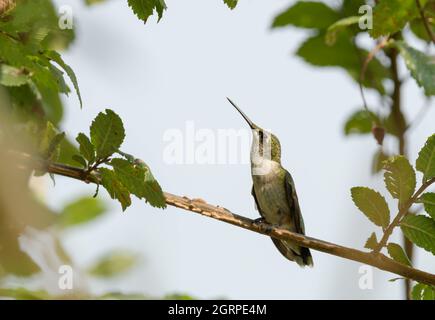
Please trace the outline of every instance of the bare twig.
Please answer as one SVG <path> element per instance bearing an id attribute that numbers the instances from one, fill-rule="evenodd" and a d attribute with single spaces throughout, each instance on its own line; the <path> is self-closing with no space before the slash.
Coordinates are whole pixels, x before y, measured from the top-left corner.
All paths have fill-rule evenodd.
<path id="1" fill-rule="evenodd" d="M 166 203 L 171 206 L 179 208 L 221 221 L 242 228 L 258 233 L 284 240 L 290 240 L 301 246 L 309 248 L 346 259 L 359 262 L 426 284 L 435 285 L 435 275 L 408 266 L 397 262 L 387 257 L 381 253 L 365 252 L 291 232 L 287 230 L 274 227 L 264 223 L 259 223 L 245 217 L 237 215 L 222 207 L 211 205 L 200 199 L 192 199 L 175 195 L 169 193 L 165 193 Z M 97 170 L 89 173 L 86 170 L 61 164 L 47 162 L 43 160 L 35 160 L 28 156 L 23 160 L 27 165 L 39 170 L 45 170 L 50 173 L 68 177 L 87 182 L 99 183 L 100 179 Z"/>

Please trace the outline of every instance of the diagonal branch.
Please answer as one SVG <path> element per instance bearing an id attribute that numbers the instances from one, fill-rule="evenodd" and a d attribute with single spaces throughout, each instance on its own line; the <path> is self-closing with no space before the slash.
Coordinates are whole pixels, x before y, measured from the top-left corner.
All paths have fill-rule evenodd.
<path id="1" fill-rule="evenodd" d="M 328 242 L 285 230 L 286 229 L 277 228 L 265 223 L 259 223 L 247 218 L 233 213 L 223 207 L 210 205 L 201 199 L 192 199 L 175 195 L 169 193 L 165 193 L 166 203 L 171 206 L 186 210 L 248 230 L 283 240 L 290 240 L 301 246 L 350 260 L 362 263 L 426 284 L 435 285 L 435 275 L 408 266 L 397 262 L 380 253 L 366 252 Z M 26 156 L 18 165 L 30 167 L 40 170 L 44 170 L 50 173 L 72 178 L 89 183 L 99 183 L 100 179 L 97 170 L 89 173 L 82 169 L 61 164 L 52 163 L 42 160 L 36 160 L 30 156 Z"/>

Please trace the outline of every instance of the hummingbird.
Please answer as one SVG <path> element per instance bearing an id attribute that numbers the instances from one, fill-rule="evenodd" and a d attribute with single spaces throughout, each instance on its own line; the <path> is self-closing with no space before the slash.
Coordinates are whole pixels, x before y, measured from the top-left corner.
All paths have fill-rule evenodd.
<path id="1" fill-rule="evenodd" d="M 227 98 L 228 100 L 246 121 L 252 130 L 253 136 L 250 155 L 251 165 L 251 173 L 253 182 L 252 195 L 255 201 L 256 207 L 260 214 L 261 218 L 257 219 L 256 222 L 266 222 L 274 226 L 278 226 L 287 230 L 301 234 L 305 234 L 305 229 L 303 220 L 293 179 L 291 175 L 281 164 L 281 146 L 277 137 L 273 134 L 261 128 L 252 122 L 246 115 L 231 99 Z M 300 267 L 313 266 L 313 260 L 309 249 L 298 245 L 293 242 L 271 238 L 274 244 L 281 254 L 289 260 L 296 262 Z"/>

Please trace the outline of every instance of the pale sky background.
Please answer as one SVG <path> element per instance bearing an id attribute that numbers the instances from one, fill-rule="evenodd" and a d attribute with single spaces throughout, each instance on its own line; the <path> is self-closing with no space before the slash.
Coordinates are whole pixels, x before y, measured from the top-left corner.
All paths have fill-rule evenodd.
<path id="1" fill-rule="evenodd" d="M 340 244 L 361 249 L 366 239 L 375 228 L 354 206 L 350 197 L 350 187 L 359 185 L 377 188 L 386 193 L 381 176 L 372 177 L 369 172 L 376 145 L 370 137 L 345 138 L 342 133 L 343 122 L 361 103 L 358 88 L 342 70 L 331 68 L 321 69 L 310 66 L 291 54 L 308 32 L 289 28 L 276 31 L 270 29 L 272 18 L 291 3 L 283 0 L 241 0 L 235 11 L 230 11 L 221 0 L 167 0 L 168 9 L 160 23 L 156 25 L 154 17 L 145 25 L 134 16 L 125 1 L 114 0 L 88 9 L 81 1 L 57 0 L 58 4 L 72 5 L 78 39 L 63 57 L 76 71 L 84 102 L 82 111 L 74 94 L 66 100 L 66 114 L 62 125 L 73 139 L 79 131 L 88 132 L 89 124 L 99 111 L 110 107 L 123 118 L 127 136 L 122 149 L 146 160 L 165 190 L 176 194 L 201 198 L 252 218 L 258 217 L 250 192 L 252 184 L 249 165 L 166 165 L 163 158 L 164 134 L 167 129 L 184 129 L 187 121 L 194 121 L 196 129 L 244 129 L 247 125 L 224 98 L 231 96 L 253 120 L 265 128 L 270 128 L 280 138 L 283 150 L 283 165 L 291 172 L 296 183 L 308 235 Z M 164 211 L 152 208 L 137 200 L 125 213 L 121 212 L 119 204 L 109 199 L 105 190 L 99 192 L 111 209 L 107 216 L 82 228 L 65 233 L 64 244 L 79 266 L 85 268 L 99 256 L 113 248 L 127 248 L 142 254 L 142 263 L 126 276 L 107 282 L 94 281 L 91 286 L 96 293 L 110 290 L 128 293 L 139 292 L 159 296 L 176 292 L 189 294 L 199 298 L 296 299 L 397 299 L 403 297 L 402 282 L 387 282 L 396 275 L 374 270 L 374 290 L 361 290 L 358 286 L 360 264 L 314 251 L 314 269 L 302 269 L 282 257 L 267 237 L 171 207 Z M 92 195 L 95 187 L 58 177 L 56 187 L 47 181 L 49 203 L 56 208 L 80 195 Z M 414 161 L 419 148 L 433 131 L 435 112 L 433 107 L 420 126 L 409 135 L 411 157 Z M 420 91 L 411 80 L 407 82 L 405 99 L 408 114 L 413 117 L 423 104 Z M 417 250 L 416 266 L 429 271 L 435 270 L 435 262 L 428 252 Z"/>

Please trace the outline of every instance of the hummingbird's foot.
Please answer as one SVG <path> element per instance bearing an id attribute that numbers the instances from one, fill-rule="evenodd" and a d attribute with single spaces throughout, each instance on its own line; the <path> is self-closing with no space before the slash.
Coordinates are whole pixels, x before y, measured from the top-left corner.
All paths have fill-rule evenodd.
<path id="1" fill-rule="evenodd" d="M 270 234 L 272 230 L 273 227 L 275 227 L 274 225 L 270 225 L 265 219 L 261 217 L 254 220 L 253 223 L 254 225 L 259 226 L 259 224 L 262 224 L 260 228 L 262 232 L 267 233 L 265 234 Z M 265 224 L 266 224 L 266 226 L 262 225 Z"/>
<path id="2" fill-rule="evenodd" d="M 267 223 L 265 219 L 262 217 L 258 218 L 253 221 L 253 224 L 257 225 L 261 223 Z"/>

